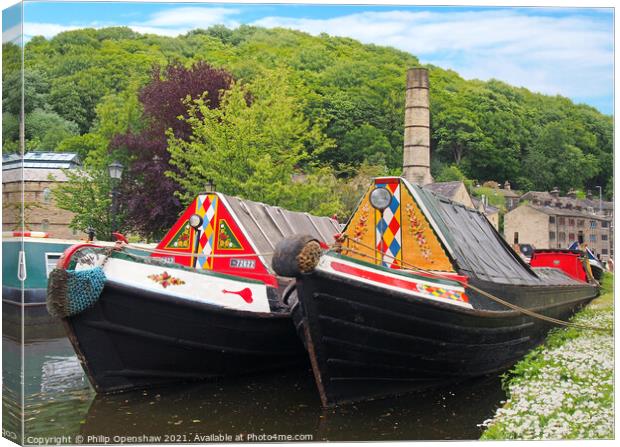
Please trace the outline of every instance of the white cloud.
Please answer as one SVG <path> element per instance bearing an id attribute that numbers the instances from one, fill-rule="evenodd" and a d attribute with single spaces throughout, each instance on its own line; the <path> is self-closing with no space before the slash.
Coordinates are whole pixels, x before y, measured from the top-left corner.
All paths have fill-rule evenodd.
<path id="1" fill-rule="evenodd" d="M 152 15 L 150 19 L 143 23 L 144 25 L 156 27 L 186 27 L 190 29 L 195 28 L 205 28 L 211 25 L 225 23 L 229 21 L 228 17 L 232 15 L 236 15 L 240 13 L 239 9 L 227 8 L 184 7 L 160 11 Z"/>
<path id="2" fill-rule="evenodd" d="M 24 22 L 24 36 L 26 41 L 34 36 L 42 35 L 47 38 L 53 37 L 55 35 L 62 32 L 77 29 L 84 27 L 85 26 L 79 26 L 61 25 L 53 23 L 28 22 Z"/>
<path id="3" fill-rule="evenodd" d="M 21 35 L 21 24 L 17 24 L 3 31 L 2 36 L 2 42 L 5 43 L 11 42 L 15 43 L 19 43 Z"/>
<path id="4" fill-rule="evenodd" d="M 196 28 L 207 28 L 212 25 L 223 24 L 231 28 L 237 28 L 240 23 L 230 18 L 240 13 L 239 9 L 229 8 L 189 7 L 181 7 L 165 10 L 152 14 L 146 20 L 138 21 L 132 21 L 123 23 L 99 22 L 84 23 L 79 25 L 63 25 L 51 23 L 29 22 L 24 22 L 24 35 L 27 40 L 38 34 L 50 38 L 61 32 L 87 27 L 98 28 L 110 26 L 127 26 L 137 32 L 157 34 L 174 37 Z"/>
<path id="5" fill-rule="evenodd" d="M 496 78 L 512 84 L 548 94 L 561 94 L 567 96 L 598 96 L 611 95 L 613 80 L 613 32 L 591 17 L 578 15 L 568 16 L 537 15 L 521 11 L 507 10 L 452 12 L 415 12 L 394 10 L 387 12 L 366 12 L 325 19 L 303 19 L 283 17 L 268 17 L 258 20 L 253 24 L 269 27 L 283 27 L 305 31 L 315 35 L 323 32 L 333 35 L 351 37 L 366 43 L 392 46 L 419 56 L 422 62 L 456 70 L 464 77 L 484 79 Z"/>
<path id="6" fill-rule="evenodd" d="M 417 12 L 400 10 L 395 6 L 393 11 L 370 11 L 323 19 L 294 18 L 274 16 L 262 18 L 251 24 L 267 27 L 282 27 L 300 30 L 316 35 L 323 32 L 333 35 L 355 38 L 363 42 L 395 47 L 418 56 L 422 62 L 453 69 L 466 78 L 499 79 L 511 84 L 548 94 L 559 94 L 574 98 L 611 98 L 613 90 L 613 32 L 610 22 L 602 22 L 591 15 L 580 15 L 578 10 L 573 14 L 554 15 L 539 9 L 524 10 L 506 9 L 475 11 L 458 11 L 437 9 Z M 163 10 L 144 19 L 121 23 L 95 23 L 67 26 L 49 23 L 24 23 L 25 38 L 40 34 L 50 37 L 60 32 L 86 26 L 97 27 L 120 25 L 128 26 L 138 32 L 175 36 L 196 28 L 206 28 L 215 24 L 223 24 L 231 28 L 239 26 L 238 17 L 242 12 L 237 8 L 189 6 Z"/>

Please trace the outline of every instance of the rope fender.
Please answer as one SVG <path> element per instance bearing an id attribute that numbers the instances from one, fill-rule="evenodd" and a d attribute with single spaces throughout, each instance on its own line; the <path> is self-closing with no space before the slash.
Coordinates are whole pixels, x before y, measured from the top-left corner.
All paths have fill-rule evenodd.
<path id="1" fill-rule="evenodd" d="M 100 266 L 91 269 L 81 270 L 68 270 L 57 268 L 50 272 L 48 284 L 46 305 L 49 313 L 53 316 L 60 318 L 64 318 L 79 314 L 97 302 L 103 289 L 106 279 L 106 275 Z"/>

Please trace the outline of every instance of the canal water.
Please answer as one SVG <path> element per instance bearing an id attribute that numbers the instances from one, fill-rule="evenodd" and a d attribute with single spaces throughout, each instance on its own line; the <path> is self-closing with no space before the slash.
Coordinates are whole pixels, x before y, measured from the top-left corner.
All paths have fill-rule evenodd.
<path id="1" fill-rule="evenodd" d="M 49 329 L 54 338 L 42 338 L 42 332 L 24 344 L 25 364 L 24 400 L 25 404 L 25 438 L 35 441 L 56 439 L 62 443 L 78 442 L 111 443 L 127 440 L 156 440 L 148 436 L 159 436 L 161 441 L 186 442 L 229 440 L 269 440 L 268 435 L 304 435 L 306 440 L 323 441 L 456 440 L 477 440 L 482 432 L 478 424 L 491 417 L 505 398 L 498 376 L 482 378 L 449 388 L 409 395 L 397 398 L 344 406 L 333 410 L 322 410 L 310 368 L 239 379 L 227 379 L 212 383 L 200 383 L 99 397 L 93 392 L 67 339 L 57 336 L 58 327 Z M 5 369 L 3 379 L 3 426 L 19 434 L 19 411 L 11 401 L 20 399 L 19 374 Z M 20 343 L 13 338 L 3 337 L 3 363 L 19 365 Z"/>

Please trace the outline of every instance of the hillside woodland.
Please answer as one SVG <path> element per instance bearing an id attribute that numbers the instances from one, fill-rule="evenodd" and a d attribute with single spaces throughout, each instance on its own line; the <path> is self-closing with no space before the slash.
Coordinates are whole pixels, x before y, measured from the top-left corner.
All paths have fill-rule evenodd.
<path id="1" fill-rule="evenodd" d="M 26 44 L 24 81 L 26 149 L 79 152 L 84 165 L 84 172 L 72 174 L 72 181 L 56 191 L 58 204 L 78 212 L 74 225 L 81 230 L 90 225 L 107 235 L 108 220 L 97 218 L 109 210 L 109 185 L 105 185 L 105 166 L 115 158 L 126 166 L 120 188 L 120 209 L 124 230 L 155 239 L 170 226 L 184 206 L 211 178 L 219 191 L 286 207 L 347 218 L 369 176 L 401 173 L 406 69 L 421 64 L 413 54 L 325 34 L 317 36 L 290 30 L 243 26 L 233 29 L 213 25 L 175 38 L 137 33 L 127 28 L 83 29 L 61 33 L 52 38 L 34 37 Z M 456 72 L 428 65 L 431 86 L 432 172 L 436 180 L 471 179 L 481 184 L 489 179 L 524 190 L 575 189 L 583 191 L 601 184 L 608 199 L 612 195 L 613 156 L 612 117 L 560 96 L 546 96 L 497 81 L 464 80 Z M 18 149 L 20 97 L 20 54 L 16 45 L 3 45 L 3 153 Z M 89 197 L 91 212 L 83 197 Z"/>

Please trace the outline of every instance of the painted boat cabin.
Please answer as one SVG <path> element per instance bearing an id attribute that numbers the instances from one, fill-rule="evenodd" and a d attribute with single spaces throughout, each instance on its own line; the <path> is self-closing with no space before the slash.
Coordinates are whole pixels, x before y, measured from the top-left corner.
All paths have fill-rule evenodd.
<path id="1" fill-rule="evenodd" d="M 543 284 L 549 281 L 551 275 L 554 281 L 571 280 L 556 269 L 545 271 L 531 268 L 504 240 L 483 213 L 439 195 L 426 188 L 414 185 L 399 177 L 381 177 L 374 180 L 362 198 L 352 217 L 343 231 L 343 253 L 350 257 L 391 269 L 407 269 L 436 272 L 443 277 L 470 281 L 482 281 L 498 284 Z"/>
<path id="2" fill-rule="evenodd" d="M 172 262 L 191 267 L 209 270 L 262 281 L 277 288 L 278 281 L 271 268 L 271 259 L 276 244 L 283 238 L 297 234 L 308 234 L 327 244 L 333 243 L 334 237 L 340 230 L 338 222 L 328 217 L 320 217 L 301 212 L 296 212 L 219 193 L 214 192 L 201 194 L 193 200 L 157 247 L 158 251 L 153 256 L 165 258 Z"/>

